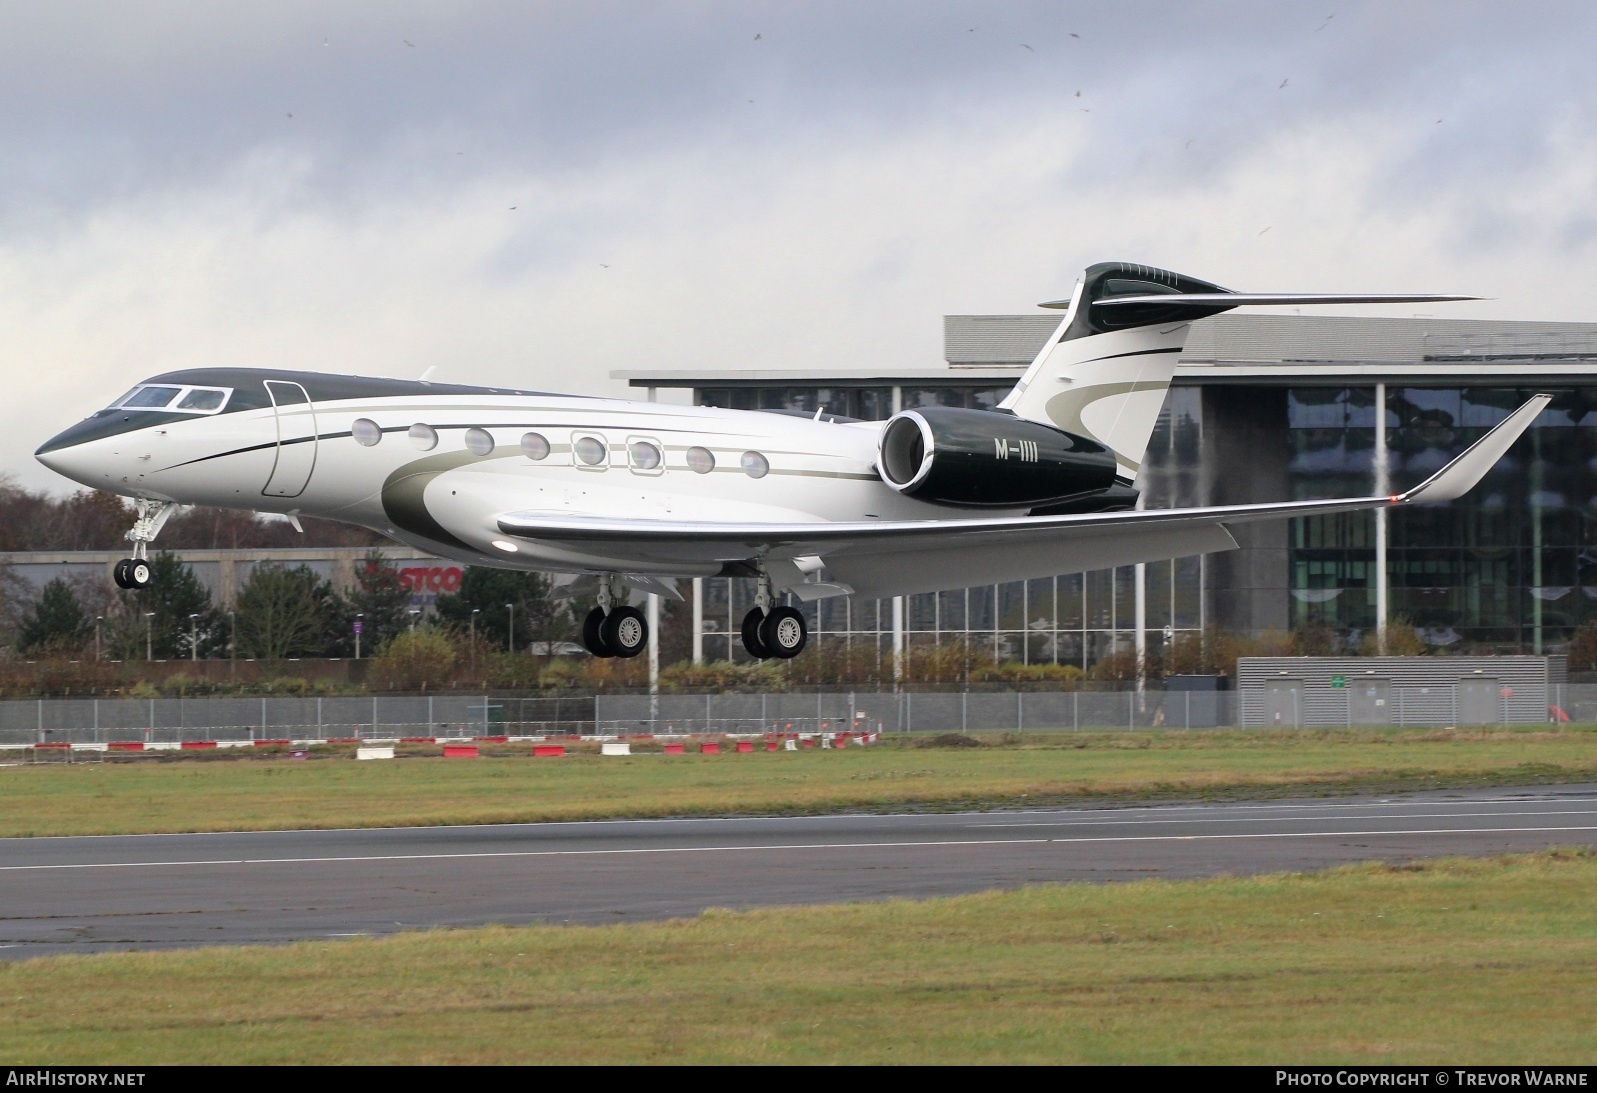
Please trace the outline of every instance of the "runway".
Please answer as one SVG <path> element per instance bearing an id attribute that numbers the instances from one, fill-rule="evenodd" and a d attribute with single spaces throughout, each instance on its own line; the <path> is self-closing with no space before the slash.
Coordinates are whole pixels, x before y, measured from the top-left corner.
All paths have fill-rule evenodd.
<path id="1" fill-rule="evenodd" d="M 0 959 L 113 950 L 263 943 L 487 924 L 627 922 L 692 915 L 710 906 L 731 908 L 937 896 L 1052 882 L 1171 878 L 1320 869 L 1342 863 L 1530 850 L 1556 845 L 1597 845 L 1597 784 L 1532 789 L 1439 791 L 1391 797 L 964 813 L 628 821 L 462 827 L 0 839 Z"/>

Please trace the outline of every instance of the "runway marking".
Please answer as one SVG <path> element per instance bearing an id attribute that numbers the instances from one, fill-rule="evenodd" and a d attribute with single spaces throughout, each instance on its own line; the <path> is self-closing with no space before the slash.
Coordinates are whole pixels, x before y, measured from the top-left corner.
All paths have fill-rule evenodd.
<path id="1" fill-rule="evenodd" d="M 1597 831 L 1597 825 L 1583 826 L 1480 828 L 1451 829 L 1443 828 L 1372 831 L 1235 833 L 1221 834 L 946 840 L 735 845 L 727 846 L 518 851 L 320 857 L 79 863 L 0 866 L 0 872 L 141 868 L 163 868 L 235 865 L 331 864 L 369 862 L 602 856 L 855 849 L 907 849 L 940 847 L 1237 840 L 1247 839 L 1336 838 L 1367 838 L 1391 836 L 1487 834 L 1536 834 Z"/>
<path id="2" fill-rule="evenodd" d="M 1321 817 L 1331 819 L 1352 819 L 1471 818 L 1490 816 L 1529 816 L 1590 815 L 1597 814 L 1597 809 L 1576 809 L 1572 810 L 1533 810 L 1513 812 L 1494 811 L 1488 812 L 1371 815 L 1367 816 Z M 1195 818 L 1166 818 L 1108 821 L 1124 825 L 1216 823 L 1255 823 L 1268 822 L 1258 817 L 1199 817 Z M 1043 827 L 1064 827 L 1079 826 L 1083 823 L 1102 823 L 1107 821 L 1026 821 L 1007 823 L 972 823 L 964 826 L 976 829 L 997 829 Z"/>

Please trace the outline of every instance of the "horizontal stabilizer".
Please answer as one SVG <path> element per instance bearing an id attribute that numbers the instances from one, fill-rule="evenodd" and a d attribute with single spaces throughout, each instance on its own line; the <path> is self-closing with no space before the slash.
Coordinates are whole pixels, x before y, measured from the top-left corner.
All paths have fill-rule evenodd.
<path id="1" fill-rule="evenodd" d="M 1096 308 L 1114 308 L 1149 305 L 1202 307 L 1277 306 L 1343 304 L 1401 304 L 1469 301 L 1483 299 L 1475 296 L 1448 294 L 1407 294 L 1243 293 L 1219 292 L 1102 297 L 1092 303 Z M 1039 305 L 1045 307 L 1069 306 L 1067 301 Z"/>

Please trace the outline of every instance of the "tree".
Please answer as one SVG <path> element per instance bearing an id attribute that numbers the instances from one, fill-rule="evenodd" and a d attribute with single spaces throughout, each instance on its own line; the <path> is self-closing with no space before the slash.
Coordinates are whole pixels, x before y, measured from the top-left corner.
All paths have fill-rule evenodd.
<path id="1" fill-rule="evenodd" d="M 274 564 L 263 564 L 256 567 L 238 595 L 236 605 L 240 651 L 260 659 L 279 659 L 300 655 L 318 655 L 326 653 L 330 635 L 339 624 L 338 600 L 331 583 L 304 564 L 292 567 Z"/>
<path id="2" fill-rule="evenodd" d="M 539 573 L 479 567 L 466 567 L 458 594 L 439 595 L 436 606 L 438 616 L 464 630 L 469 628 L 473 608 L 479 611 L 474 628 L 478 637 L 491 645 L 506 649 L 510 619 L 513 612 L 515 631 L 512 647 L 524 650 L 529 643 L 571 640 L 577 631 L 569 609 L 554 597 L 551 579 Z M 513 604 L 513 611 L 506 608 L 505 604 Z"/>
<path id="3" fill-rule="evenodd" d="M 1597 620 L 1592 620 L 1585 623 L 1575 631 L 1567 649 L 1569 671 L 1589 672 L 1597 669 Z"/>
<path id="4" fill-rule="evenodd" d="M 91 626 L 72 588 L 64 578 L 56 577 L 46 584 L 35 607 L 23 620 L 20 636 L 20 645 L 24 653 L 78 650 L 90 634 Z"/>
<path id="5" fill-rule="evenodd" d="M 149 587 L 124 594 L 125 610 L 132 625 L 122 627 L 137 639 L 137 656 L 143 656 L 146 650 L 144 643 L 147 632 L 149 652 L 157 659 L 186 659 L 194 655 L 195 643 L 201 658 L 225 652 L 228 638 L 221 614 L 214 607 L 210 592 L 189 566 L 173 553 L 163 550 L 150 557 L 152 579 Z"/>
<path id="6" fill-rule="evenodd" d="M 341 632 L 341 645 L 352 645 L 352 631 L 348 620 L 357 614 L 363 616 L 362 645 L 369 650 L 374 650 L 397 635 L 406 631 L 411 593 L 403 584 L 399 572 L 389 564 L 386 555 L 375 547 L 366 554 L 355 570 L 355 583 L 344 604 L 342 612 L 347 618 Z"/>

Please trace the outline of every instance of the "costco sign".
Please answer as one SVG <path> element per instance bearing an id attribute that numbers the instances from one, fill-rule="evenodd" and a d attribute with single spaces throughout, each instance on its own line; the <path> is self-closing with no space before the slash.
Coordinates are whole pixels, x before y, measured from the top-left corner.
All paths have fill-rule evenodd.
<path id="1" fill-rule="evenodd" d="M 400 566 L 399 573 L 402 586 L 411 593 L 411 603 L 431 603 L 439 593 L 453 593 L 459 591 L 464 571 L 460 566 L 446 565 Z"/>

